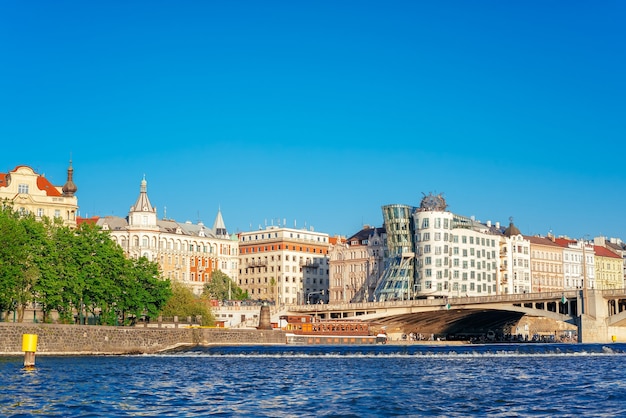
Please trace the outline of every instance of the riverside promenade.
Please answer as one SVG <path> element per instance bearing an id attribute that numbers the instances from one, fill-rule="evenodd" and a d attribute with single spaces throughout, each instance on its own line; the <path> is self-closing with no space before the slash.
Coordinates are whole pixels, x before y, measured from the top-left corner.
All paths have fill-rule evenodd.
<path id="1" fill-rule="evenodd" d="M 129 327 L 20 323 L 0 323 L 0 355 L 22 355 L 22 339 L 24 334 L 34 334 L 38 336 L 37 355 L 104 355 L 149 354 L 157 353 L 184 347 L 222 345 L 286 344 L 285 332 L 277 330 L 235 329 L 213 328 L 165 328 Z"/>

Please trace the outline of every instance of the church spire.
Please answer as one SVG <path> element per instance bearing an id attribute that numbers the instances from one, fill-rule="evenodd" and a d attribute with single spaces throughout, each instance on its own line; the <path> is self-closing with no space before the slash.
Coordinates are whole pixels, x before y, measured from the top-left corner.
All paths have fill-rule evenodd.
<path id="1" fill-rule="evenodd" d="M 221 210 L 222 209 L 218 208 L 218 212 L 213 226 L 213 230 L 216 236 L 222 238 L 226 238 L 228 237 L 228 233 L 226 229 L 225 224 L 222 217 Z"/>
<path id="2" fill-rule="evenodd" d="M 67 170 L 67 180 L 63 187 L 62 188 L 63 196 L 72 197 L 76 193 L 78 189 L 74 182 L 73 181 L 73 172 L 72 161 L 70 157 L 69 166 Z"/>
<path id="3" fill-rule="evenodd" d="M 147 182 L 144 176 L 141 182 L 140 189 L 140 193 L 138 198 L 135 204 L 131 207 L 130 212 L 156 212 L 156 209 L 153 208 L 148 197 L 147 192 Z"/>

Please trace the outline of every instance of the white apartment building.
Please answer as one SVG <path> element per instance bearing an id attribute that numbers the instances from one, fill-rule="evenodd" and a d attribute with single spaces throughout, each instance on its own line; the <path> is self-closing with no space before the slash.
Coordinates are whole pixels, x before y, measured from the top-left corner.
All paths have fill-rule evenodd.
<path id="1" fill-rule="evenodd" d="M 312 229 L 299 229 L 276 226 L 269 226 L 264 229 L 239 233 L 238 238 L 239 259 L 238 286 L 247 291 L 251 299 L 273 301 L 279 304 L 298 304 L 328 302 L 329 273 L 328 253 L 331 240 L 328 234 L 316 232 Z"/>
<path id="2" fill-rule="evenodd" d="M 563 248 L 563 260 L 564 290 L 582 289 L 585 285 L 588 288 L 594 288 L 595 284 L 595 255 L 594 246 L 592 242 L 581 240 L 576 240 L 565 238 L 556 238 L 555 242 Z"/>
<path id="3" fill-rule="evenodd" d="M 500 240 L 500 262 L 497 294 L 507 294 L 530 293 L 532 289 L 530 262 L 530 241 L 524 238 L 520 231 L 513 223 L 512 218 L 509 225 L 505 230 Z"/>
<path id="4" fill-rule="evenodd" d="M 488 228 L 481 224 L 475 223 L 472 228 L 456 227 L 456 222 L 453 215 L 448 212 L 418 212 L 417 220 L 419 221 L 417 257 L 417 296 L 475 296 L 496 294 L 499 245 L 500 237 L 490 233 Z"/>
<path id="5" fill-rule="evenodd" d="M 219 210 L 212 228 L 205 226 L 201 221 L 194 225 L 190 222 L 180 223 L 173 220 L 157 219 L 157 210 L 150 202 L 147 192 L 147 183 L 144 178 L 141 182 L 139 197 L 131 207 L 127 218 L 109 216 L 96 218 L 96 224 L 109 231 L 112 239 L 122 247 L 128 257 L 136 258 L 145 257 L 151 261 L 157 262 L 164 277 L 187 285 L 197 294 L 201 294 L 213 271 L 219 270 L 226 274 L 236 283 L 238 271 L 238 247 L 236 238 L 229 236 L 226 230 L 222 216 Z"/>
<path id="6" fill-rule="evenodd" d="M 424 195 L 419 207 L 415 208 L 404 205 L 391 205 L 383 206 L 383 214 L 387 236 L 386 249 L 385 272 L 375 292 L 378 301 L 411 299 L 429 297 L 450 297 L 494 295 L 499 293 L 498 280 L 499 274 L 502 231 L 488 223 L 483 224 L 473 219 L 457 215 L 447 211 L 447 203 L 441 194 L 435 195 Z"/>

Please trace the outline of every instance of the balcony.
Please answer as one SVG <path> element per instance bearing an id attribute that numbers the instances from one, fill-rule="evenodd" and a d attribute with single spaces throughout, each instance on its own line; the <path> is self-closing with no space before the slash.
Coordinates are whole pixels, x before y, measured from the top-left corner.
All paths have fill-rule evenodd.
<path id="1" fill-rule="evenodd" d="M 251 260 L 247 263 L 247 267 L 262 267 L 267 266 L 267 260 Z"/>

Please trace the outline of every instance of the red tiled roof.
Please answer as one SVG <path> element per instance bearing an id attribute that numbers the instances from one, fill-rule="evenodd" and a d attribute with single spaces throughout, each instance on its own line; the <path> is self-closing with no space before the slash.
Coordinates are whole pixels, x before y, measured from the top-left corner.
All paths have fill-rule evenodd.
<path id="1" fill-rule="evenodd" d="M 100 218 L 99 216 L 95 216 L 88 218 L 78 217 L 76 218 L 76 222 L 77 226 L 78 226 L 83 223 L 85 223 L 96 224 Z"/>
<path id="2" fill-rule="evenodd" d="M 556 246 L 560 247 L 560 245 L 553 241 L 552 240 L 551 238 L 534 236 L 524 236 L 524 238 L 528 239 L 532 245 L 533 244 L 543 245 L 550 246 Z"/>
<path id="3" fill-rule="evenodd" d="M 606 248 L 601 246 L 596 246 L 594 247 L 595 251 L 595 255 L 610 258 L 616 258 L 621 259 L 622 257 L 621 256 Z"/>
<path id="4" fill-rule="evenodd" d="M 61 192 L 56 189 L 46 178 L 40 175 L 37 178 L 37 187 L 41 190 L 46 192 L 47 196 L 61 196 Z"/>
<path id="5" fill-rule="evenodd" d="M 555 243 L 565 248 L 566 248 L 570 245 L 568 244 L 573 244 L 577 242 L 576 240 L 563 238 L 556 238 L 555 241 Z"/>

